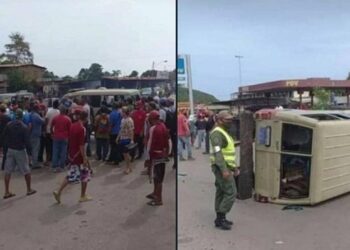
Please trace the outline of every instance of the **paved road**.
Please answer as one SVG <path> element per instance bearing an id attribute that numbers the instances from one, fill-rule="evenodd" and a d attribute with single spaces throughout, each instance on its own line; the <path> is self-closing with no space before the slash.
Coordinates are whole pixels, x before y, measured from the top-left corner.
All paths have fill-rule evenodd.
<path id="1" fill-rule="evenodd" d="M 304 207 L 303 211 L 282 210 L 283 206 L 279 205 L 258 203 L 252 200 L 237 201 L 228 217 L 234 220 L 235 225 L 231 231 L 222 231 L 215 228 L 213 222 L 215 218 L 214 207 L 214 177 L 208 165 L 209 159 L 208 155 L 202 155 L 201 151 L 195 150 L 196 162 L 181 162 L 179 168 L 179 175 L 186 172 L 187 176 L 178 176 L 178 250 L 214 249 L 219 250 L 225 249 L 236 250 L 345 250 L 350 249 L 350 195 L 346 195 L 313 207 Z"/>
<path id="2" fill-rule="evenodd" d="M 88 187 L 88 192 L 95 200 L 80 204 L 78 202 L 80 191 L 80 185 L 74 184 L 68 187 L 62 194 L 62 205 L 55 204 L 52 194 L 53 190 L 57 188 L 62 180 L 64 173 L 57 174 L 51 173 L 46 169 L 33 171 L 33 186 L 39 193 L 29 197 L 25 197 L 25 183 L 21 176 L 15 175 L 11 183 L 12 191 L 18 195 L 8 200 L 0 200 L 0 249 L 11 250 L 17 249 L 26 250 L 99 249 L 103 250 L 116 249 L 157 249 L 161 250 L 168 249 L 175 249 L 176 236 L 175 231 L 176 224 L 175 173 L 171 168 L 172 164 L 168 163 L 164 189 L 164 207 L 151 207 L 147 205 L 145 195 L 151 191 L 152 186 L 148 181 L 148 177 L 139 175 L 144 166 L 141 161 L 135 162 L 136 167 L 131 175 L 126 176 L 122 173 L 122 169 L 104 165 L 100 162 L 92 161 L 95 174 Z M 4 194 L 3 177 L 1 177 L 0 195 Z"/>

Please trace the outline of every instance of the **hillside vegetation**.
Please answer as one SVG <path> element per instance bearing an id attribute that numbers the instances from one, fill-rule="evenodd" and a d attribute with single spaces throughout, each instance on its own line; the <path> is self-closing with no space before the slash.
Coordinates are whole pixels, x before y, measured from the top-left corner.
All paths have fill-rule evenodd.
<path id="1" fill-rule="evenodd" d="M 194 102 L 195 103 L 209 104 L 213 102 L 218 101 L 214 96 L 198 90 L 193 90 L 193 94 Z M 177 93 L 177 98 L 178 102 L 187 102 L 189 101 L 188 94 L 188 88 L 178 86 Z"/>

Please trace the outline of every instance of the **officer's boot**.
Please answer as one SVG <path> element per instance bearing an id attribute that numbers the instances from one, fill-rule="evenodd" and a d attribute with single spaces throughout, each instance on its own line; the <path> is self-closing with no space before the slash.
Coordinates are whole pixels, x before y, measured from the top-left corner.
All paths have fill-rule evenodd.
<path id="1" fill-rule="evenodd" d="M 232 221 L 226 219 L 226 214 L 224 214 L 224 219 L 226 223 L 227 224 L 231 226 L 234 224 Z"/>
<path id="2" fill-rule="evenodd" d="M 215 221 L 215 226 L 220 229 L 225 230 L 231 230 L 231 226 L 230 225 L 226 223 L 225 218 L 225 214 L 221 213 L 217 213 L 217 217 Z"/>

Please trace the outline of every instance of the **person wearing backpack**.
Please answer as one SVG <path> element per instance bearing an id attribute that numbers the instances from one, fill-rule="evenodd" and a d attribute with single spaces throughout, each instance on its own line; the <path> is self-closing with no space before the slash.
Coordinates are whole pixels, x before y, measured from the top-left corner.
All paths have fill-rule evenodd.
<path id="1" fill-rule="evenodd" d="M 106 106 L 101 108 L 101 113 L 96 117 L 95 122 L 95 128 L 96 146 L 96 150 L 97 160 L 107 161 L 107 158 L 109 147 L 109 136 L 111 127 L 110 124 L 109 119 L 109 115 L 107 114 L 107 110 Z"/>

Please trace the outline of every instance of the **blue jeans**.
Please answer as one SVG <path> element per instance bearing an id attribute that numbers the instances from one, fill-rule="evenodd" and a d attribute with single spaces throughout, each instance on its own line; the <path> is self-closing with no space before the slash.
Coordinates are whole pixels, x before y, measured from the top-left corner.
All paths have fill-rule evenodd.
<path id="1" fill-rule="evenodd" d="M 52 164 L 52 167 L 55 168 L 64 168 L 67 156 L 67 149 L 68 141 L 66 140 L 55 140 L 54 138 L 53 143 Z"/>
<path id="2" fill-rule="evenodd" d="M 188 158 L 190 158 L 192 157 L 192 152 L 190 140 L 190 136 L 178 136 L 178 155 L 180 158 L 183 157 L 183 145 L 184 143 L 187 150 L 188 156 Z"/>
<path id="3" fill-rule="evenodd" d="M 204 141 L 206 134 L 206 130 L 198 130 L 197 132 L 198 148 L 201 148 L 202 144 L 203 140 Z"/>
<path id="4" fill-rule="evenodd" d="M 96 138 L 96 153 L 98 160 L 107 160 L 108 149 L 109 149 L 108 139 L 98 138 Z"/>
<path id="5" fill-rule="evenodd" d="M 36 136 L 31 136 L 30 139 L 30 141 L 32 149 L 32 163 L 33 167 L 37 167 L 39 165 L 38 158 L 40 148 L 40 144 L 41 138 Z"/>

